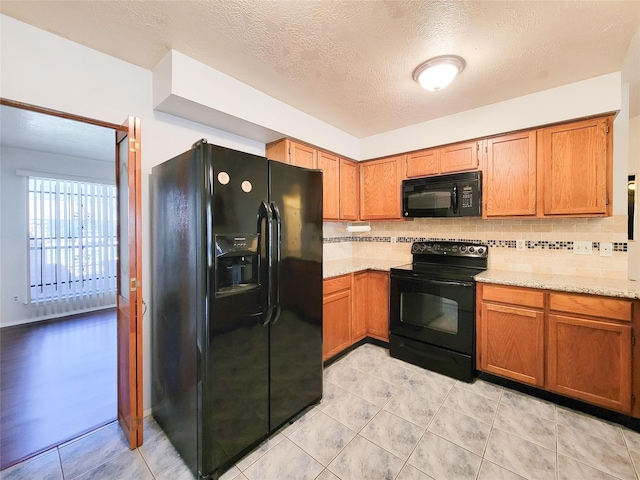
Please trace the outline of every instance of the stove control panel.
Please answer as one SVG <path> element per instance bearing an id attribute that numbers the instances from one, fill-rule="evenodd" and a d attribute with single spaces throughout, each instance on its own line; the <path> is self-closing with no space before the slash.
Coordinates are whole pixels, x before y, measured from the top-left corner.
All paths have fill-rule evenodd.
<path id="1" fill-rule="evenodd" d="M 413 242 L 411 253 L 415 255 L 444 255 L 460 257 L 471 257 L 488 258 L 488 249 L 487 245 L 469 243 L 465 242 L 451 242 L 443 241 L 441 242 L 431 241 L 425 242 Z"/>

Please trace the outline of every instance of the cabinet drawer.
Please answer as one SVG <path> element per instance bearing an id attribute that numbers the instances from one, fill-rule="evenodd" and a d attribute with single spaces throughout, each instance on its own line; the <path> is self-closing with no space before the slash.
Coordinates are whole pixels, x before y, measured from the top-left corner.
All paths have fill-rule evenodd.
<path id="1" fill-rule="evenodd" d="M 330 294 L 341 290 L 350 289 L 351 287 L 351 274 L 347 274 L 349 275 L 345 275 L 323 280 L 323 295 Z"/>
<path id="2" fill-rule="evenodd" d="M 632 302 L 626 300 L 584 295 L 557 293 L 550 293 L 549 304 L 550 309 L 556 311 L 585 315 L 623 321 L 630 321 L 632 312 Z"/>
<path id="3" fill-rule="evenodd" d="M 542 291 L 523 288 L 501 286 L 490 284 L 483 284 L 482 297 L 484 301 L 492 301 L 517 305 L 526 306 L 537 308 L 543 308 L 544 304 L 544 294 Z"/>

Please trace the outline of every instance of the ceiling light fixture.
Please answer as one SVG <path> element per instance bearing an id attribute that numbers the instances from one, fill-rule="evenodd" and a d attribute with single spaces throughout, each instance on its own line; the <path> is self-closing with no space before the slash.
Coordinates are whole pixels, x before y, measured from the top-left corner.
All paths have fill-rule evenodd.
<path id="1" fill-rule="evenodd" d="M 437 91 L 449 85 L 452 81 L 465 67 L 465 62 L 461 57 L 448 55 L 433 58 L 419 65 L 413 72 L 413 79 L 426 89 L 433 91 Z"/>

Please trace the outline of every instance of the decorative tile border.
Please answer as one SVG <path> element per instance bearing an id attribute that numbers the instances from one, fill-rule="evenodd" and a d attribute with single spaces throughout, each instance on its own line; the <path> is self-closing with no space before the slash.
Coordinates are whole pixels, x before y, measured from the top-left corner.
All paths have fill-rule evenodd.
<path id="1" fill-rule="evenodd" d="M 516 248 L 516 240 L 484 240 L 464 238 L 413 237 L 400 236 L 396 238 L 397 243 L 411 243 L 419 241 L 454 241 L 474 243 L 486 244 L 490 247 L 507 248 Z M 525 249 L 552 250 L 573 250 L 574 241 L 533 241 L 525 240 Z M 343 236 L 339 237 L 323 238 L 323 243 L 361 242 L 374 243 L 391 243 L 391 237 L 387 236 L 383 237 L 355 236 Z M 613 246 L 612 250 L 615 252 L 628 252 L 628 242 L 613 242 Z M 596 251 L 600 251 L 600 242 L 592 242 L 592 248 Z"/>

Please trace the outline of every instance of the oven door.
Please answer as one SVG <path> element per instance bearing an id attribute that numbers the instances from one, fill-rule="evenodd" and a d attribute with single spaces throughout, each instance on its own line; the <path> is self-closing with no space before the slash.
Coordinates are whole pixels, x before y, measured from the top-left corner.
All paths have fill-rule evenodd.
<path id="1" fill-rule="evenodd" d="M 410 276 L 394 275 L 392 272 L 390 290 L 390 333 L 469 355 L 474 353 L 475 327 L 475 293 L 474 282 L 435 280 Z"/>

